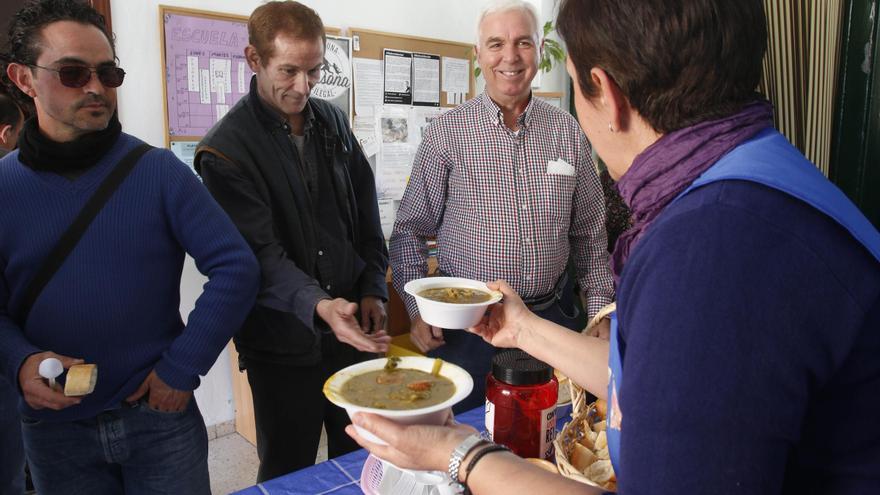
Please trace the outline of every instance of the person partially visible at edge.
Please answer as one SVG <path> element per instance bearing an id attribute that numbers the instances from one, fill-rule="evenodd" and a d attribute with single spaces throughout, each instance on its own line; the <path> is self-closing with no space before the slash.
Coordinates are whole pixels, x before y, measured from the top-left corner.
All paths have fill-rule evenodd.
<path id="1" fill-rule="evenodd" d="M 610 343 L 565 330 L 532 314 L 507 283 L 490 284 L 504 293 L 504 300 L 474 332 L 498 347 L 518 347 L 548 362 L 596 395 L 608 398 L 607 440 L 620 494 L 861 494 L 880 493 L 880 279 L 880 234 L 847 198 L 773 128 L 771 104 L 753 92 L 759 82 L 767 35 L 762 1 L 753 0 L 563 0 L 557 26 L 569 50 L 568 70 L 574 81 L 576 107 L 581 126 L 619 184 L 620 193 L 633 211 L 634 226 L 619 239 L 612 260 L 620 284 Z M 445 470 L 453 451 L 470 433 L 463 427 L 401 426 L 374 415 L 356 415 L 353 421 L 391 444 L 382 447 L 350 433 L 374 454 L 403 468 Z M 464 457 L 459 475 L 475 494 L 516 494 L 601 493 L 598 489 L 541 470 L 508 453 L 488 453 L 469 471 L 475 448 Z"/>
<path id="2" fill-rule="evenodd" d="M 25 490 L 25 458 L 21 435 L 20 417 L 17 409 L 18 397 L 17 388 L 10 381 L 6 379 L 4 374 L 0 374 L 0 453 L 0 495 L 22 495 Z M 16 148 L 18 136 L 24 121 L 24 115 L 19 107 L 12 97 L 0 89 L 0 159 Z"/>
<path id="3" fill-rule="evenodd" d="M 324 64 L 325 36 L 321 18 L 311 9 L 295 1 L 269 2 L 255 9 L 248 22 L 249 44 L 244 55 L 254 73 L 249 91 L 198 145 L 195 162 L 207 188 L 226 210 L 257 256 L 264 277 L 257 300 L 234 340 L 252 390 L 260 464 L 258 482 L 270 479 L 314 463 L 323 425 L 327 432 L 329 457 L 336 457 L 358 447 L 343 431 L 349 420 L 345 411 L 330 403 L 322 394 L 323 384 L 332 373 L 388 348 L 390 338 L 385 331 L 387 252 L 380 225 L 374 176 L 343 112 L 326 101 L 309 97 Z"/>
<path id="4" fill-rule="evenodd" d="M 616 181 L 611 176 L 607 168 L 600 169 L 599 176 L 604 195 L 606 208 L 606 229 L 608 236 L 608 252 L 613 253 L 617 240 L 631 225 L 631 217 L 629 209 L 617 189 Z"/>
<path id="5" fill-rule="evenodd" d="M 24 114 L 18 105 L 11 96 L 7 94 L 0 88 L 0 158 L 1 158 L 16 148 L 19 134 L 22 128 L 24 121 Z"/>
<path id="6" fill-rule="evenodd" d="M 405 303 L 411 319 L 411 340 L 422 351 L 462 366 L 474 376 L 474 389 L 468 398 L 455 406 L 456 413 L 484 405 L 486 379 L 495 350 L 478 337 L 459 330 L 435 328 L 421 319 L 414 298 L 402 290 L 408 281 L 427 276 L 427 238 L 437 237 L 439 270 L 444 275 L 480 280 L 507 279 L 538 315 L 574 330 L 581 330 L 584 321 L 576 306 L 573 286 L 566 269 L 571 256 L 588 318 L 613 300 L 613 287 L 606 248 L 605 211 L 603 196 L 586 138 L 571 115 L 531 96 L 531 83 L 537 71 L 542 45 L 538 19 L 533 6 L 522 0 L 502 0 L 489 3 L 479 17 L 475 50 L 486 84 L 486 92 L 437 118 L 427 130 L 415 158 L 412 172 L 399 208 L 390 243 L 393 283 Z"/>
<path id="7" fill-rule="evenodd" d="M 167 150 L 148 150 L 108 200 L 26 314 L 26 289 L 55 244 L 109 173 L 141 140 L 122 132 L 116 113 L 116 90 L 126 75 L 117 65 L 112 38 L 99 14 L 86 4 L 73 0 L 39 0 L 26 3 L 10 23 L 6 73 L 18 89 L 33 100 L 37 115 L 25 122 L 17 149 L 0 160 L 0 278 L 0 369 L 16 386 L 25 450 L 36 490 L 42 495 L 81 493 L 210 493 L 206 427 L 192 394 L 242 320 L 257 291 L 259 272 L 254 256 L 234 226 L 191 171 Z M 45 358 L 58 358 L 65 368 L 84 362 L 97 365 L 98 377 L 92 394 L 70 398 L 40 377 L 38 367 Z M 185 324 L 180 315 L 180 284 L 184 258 L 188 253 L 208 280 Z"/>

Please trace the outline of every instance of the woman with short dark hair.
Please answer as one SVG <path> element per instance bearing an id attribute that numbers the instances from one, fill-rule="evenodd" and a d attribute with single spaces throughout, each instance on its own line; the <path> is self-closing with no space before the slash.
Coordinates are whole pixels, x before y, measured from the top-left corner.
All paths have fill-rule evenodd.
<path id="1" fill-rule="evenodd" d="M 518 347 L 556 367 L 597 396 L 608 396 L 608 442 L 620 493 L 820 493 L 853 494 L 880 493 L 880 281 L 880 235 L 852 203 L 772 127 L 772 105 L 755 93 L 767 38 L 762 0 L 563 0 L 557 27 L 569 50 L 568 71 L 574 80 L 576 108 L 581 126 L 609 170 L 632 212 L 633 226 L 618 239 L 611 261 L 618 288 L 617 312 L 612 319 L 610 344 L 587 336 L 570 335 L 531 314 L 505 282 L 489 285 L 504 292 L 504 299 L 474 331 L 499 347 Z M 469 433 L 458 427 L 400 426 L 376 416 L 360 415 L 354 421 L 390 443 L 384 447 L 357 440 L 375 454 L 405 468 L 439 469 L 460 456 Z M 596 493 L 590 488 L 544 472 L 506 453 L 484 455 L 473 465 L 479 447 L 464 454 L 462 464 L 473 467 L 457 473 L 475 493 L 571 493 Z"/>

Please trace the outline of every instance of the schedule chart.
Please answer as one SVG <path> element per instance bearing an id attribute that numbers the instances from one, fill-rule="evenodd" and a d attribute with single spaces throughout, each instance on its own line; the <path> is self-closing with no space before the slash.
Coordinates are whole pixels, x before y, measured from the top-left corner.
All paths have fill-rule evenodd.
<path id="1" fill-rule="evenodd" d="M 250 79 L 253 73 L 247 65 L 244 55 L 244 49 L 248 43 L 247 27 L 245 21 L 204 17 L 166 12 L 163 16 L 164 25 L 166 94 L 168 114 L 168 130 L 171 138 L 204 136 L 214 123 L 224 116 L 232 105 L 248 92 Z"/>

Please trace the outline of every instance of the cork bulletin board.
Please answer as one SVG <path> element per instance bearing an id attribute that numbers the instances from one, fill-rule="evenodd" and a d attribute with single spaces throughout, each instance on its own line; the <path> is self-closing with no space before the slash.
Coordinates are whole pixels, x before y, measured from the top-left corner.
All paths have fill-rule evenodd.
<path id="1" fill-rule="evenodd" d="M 393 49 L 405 51 L 422 53 L 469 60 L 469 90 L 467 94 L 467 99 L 474 98 L 476 85 L 473 75 L 472 44 L 397 34 L 357 28 L 349 28 L 348 36 L 353 40 L 352 57 L 382 60 L 384 49 Z M 447 103 L 446 93 L 441 90 L 440 103 L 442 107 L 453 107 L 457 105 Z M 357 94 L 355 90 L 354 99 L 357 100 Z"/>

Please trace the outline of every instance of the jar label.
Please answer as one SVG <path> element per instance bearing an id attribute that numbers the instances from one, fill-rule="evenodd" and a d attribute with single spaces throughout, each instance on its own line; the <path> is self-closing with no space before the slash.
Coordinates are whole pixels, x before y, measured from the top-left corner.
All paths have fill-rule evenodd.
<path id="1" fill-rule="evenodd" d="M 494 404 L 487 399 L 485 406 L 485 426 L 489 436 L 490 440 L 494 441 Z"/>
<path id="2" fill-rule="evenodd" d="M 550 460 L 554 458 L 554 447 L 553 443 L 556 433 L 556 407 L 554 406 L 540 411 L 540 441 L 538 457 Z M 495 421 L 496 405 L 487 399 L 485 406 L 485 427 L 488 434 L 488 438 L 492 441 L 503 443 L 510 439 L 501 438 L 500 441 L 495 437 Z M 501 436 L 505 436 L 504 429 Z M 510 445 L 506 445 L 509 447 L 516 449 Z M 537 424 L 532 423 L 533 427 Z"/>
<path id="3" fill-rule="evenodd" d="M 556 405 L 542 411 L 541 429 L 542 433 L 540 450 L 542 459 L 552 459 L 554 455 L 554 447 L 553 442 L 555 438 L 556 430 Z M 487 423 L 488 421 L 488 412 L 487 414 Z"/>

